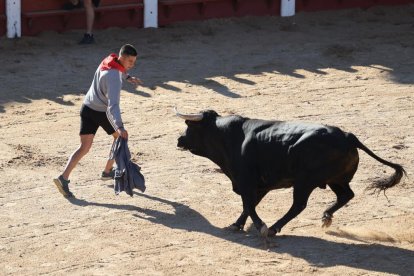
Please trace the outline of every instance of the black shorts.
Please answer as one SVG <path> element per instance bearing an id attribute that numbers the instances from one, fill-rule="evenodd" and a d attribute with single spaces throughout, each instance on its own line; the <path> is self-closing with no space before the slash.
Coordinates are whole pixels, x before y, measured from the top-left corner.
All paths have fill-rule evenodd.
<path id="1" fill-rule="evenodd" d="M 110 123 L 107 117 L 106 112 L 102 112 L 96 111 L 92 109 L 85 105 L 82 105 L 80 112 L 81 121 L 80 128 L 80 135 L 93 134 L 95 135 L 100 125 L 104 130 L 105 130 L 108 135 L 111 135 L 116 131 Z"/>

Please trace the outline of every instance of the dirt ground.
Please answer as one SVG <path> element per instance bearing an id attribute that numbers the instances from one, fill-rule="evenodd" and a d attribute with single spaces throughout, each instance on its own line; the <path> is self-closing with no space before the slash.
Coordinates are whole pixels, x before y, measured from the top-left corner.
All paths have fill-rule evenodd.
<path id="1" fill-rule="evenodd" d="M 414 275 L 414 137 L 414 5 L 299 14 L 291 18 L 270 17 L 227 19 L 184 23 L 160 29 L 111 29 L 96 32 L 97 44 L 90 46 L 75 45 L 83 32 L 51 33 L 14 40 L 0 39 L 0 59 L 3 63 L 0 70 L 0 207 L 0 275 L 72 274 L 77 275 L 345 275 Z M 288 224 L 266 247 L 251 224 L 240 234 L 224 229 L 236 220 L 242 209 L 240 198 L 232 192 L 231 183 L 211 161 L 177 149 L 177 138 L 186 126 L 171 110 L 175 105 L 186 114 L 212 108 L 222 115 L 237 114 L 253 118 L 317 122 L 338 126 L 357 135 L 361 141 L 382 158 L 405 166 L 408 176 L 399 185 L 378 196 L 363 191 L 373 180 L 393 172 L 361 151 L 359 169 L 351 184 L 356 196 L 348 205 L 336 213 L 331 228 L 321 229 L 321 213 L 336 199 L 332 191 L 319 189 L 312 194 L 306 210 Z M 125 83 L 121 101 L 122 115 L 130 135 L 129 146 L 146 179 L 147 190 L 130 197 L 124 193 L 116 196 L 111 181 L 103 182 L 99 178 L 109 151 L 111 140 L 102 129 L 98 131 L 93 148 L 71 175 L 71 188 L 77 199 L 66 200 L 55 188 L 51 180 L 60 174 L 69 156 L 78 146 L 79 110 L 96 68 L 104 56 L 118 50 L 123 43 L 132 43 L 140 51 L 137 66 L 129 73 L 140 77 L 146 84 L 136 89 Z M 257 208 L 262 219 L 270 226 L 287 211 L 292 201 L 292 189 L 272 191 Z"/>

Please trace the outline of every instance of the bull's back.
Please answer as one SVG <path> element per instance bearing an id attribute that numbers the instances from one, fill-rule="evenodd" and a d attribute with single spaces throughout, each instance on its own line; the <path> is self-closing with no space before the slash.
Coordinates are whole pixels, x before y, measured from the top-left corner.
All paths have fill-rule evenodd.
<path id="1" fill-rule="evenodd" d="M 358 154 L 356 149 L 347 142 L 346 135 L 343 131 L 336 127 L 314 124 L 290 122 L 275 122 L 273 123 L 263 124 L 261 128 L 257 128 L 252 143 L 255 153 L 255 162 L 264 182 L 277 188 L 282 188 L 290 186 L 295 178 L 307 174 L 316 178 L 330 181 L 339 177 L 339 172 L 349 171 L 355 172 L 358 162 Z"/>
<path id="2" fill-rule="evenodd" d="M 290 148 L 299 142 L 303 141 L 312 137 L 324 135 L 334 130 L 328 130 L 330 127 L 318 124 L 303 123 L 297 122 L 270 122 L 264 123 L 253 130 L 251 135 L 255 141 L 252 141 L 257 147 L 261 154 L 267 155 L 267 153 L 272 156 L 277 155 L 282 155 L 279 158 L 287 155 Z"/>

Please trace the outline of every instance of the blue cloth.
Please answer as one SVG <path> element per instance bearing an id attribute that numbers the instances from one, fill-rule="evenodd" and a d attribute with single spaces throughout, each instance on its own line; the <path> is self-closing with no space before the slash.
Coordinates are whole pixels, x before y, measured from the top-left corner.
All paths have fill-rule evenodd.
<path id="1" fill-rule="evenodd" d="M 133 196 L 133 188 L 139 189 L 142 193 L 146 189 L 144 176 L 140 173 L 140 169 L 141 169 L 138 165 L 131 161 L 131 155 L 128 147 L 127 140 L 123 139 L 122 137 L 118 137 L 112 146 L 110 157 L 110 159 L 115 159 L 117 166 L 115 171 L 114 186 L 115 193 L 118 195 L 120 192 L 125 191 L 128 195 Z"/>

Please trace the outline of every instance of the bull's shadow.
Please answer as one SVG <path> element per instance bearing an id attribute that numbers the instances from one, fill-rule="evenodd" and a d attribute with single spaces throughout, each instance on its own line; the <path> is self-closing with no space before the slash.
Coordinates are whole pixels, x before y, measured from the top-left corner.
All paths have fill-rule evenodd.
<path id="1" fill-rule="evenodd" d="M 389 245 L 375 244 L 350 244 L 330 241 L 315 237 L 305 236 L 299 236 L 283 235 L 278 238 L 276 237 L 279 246 L 271 250 L 276 253 L 286 253 L 292 256 L 306 260 L 311 265 L 317 267 L 327 267 L 344 266 L 376 272 L 400 275 L 411 275 L 414 270 L 414 251 Z"/>
<path id="2" fill-rule="evenodd" d="M 403 275 L 409 275 L 414 269 L 414 251 L 389 245 L 375 244 L 351 244 L 329 241 L 315 237 L 286 235 L 281 235 L 272 239 L 272 242 L 276 242 L 277 246 L 270 249 L 272 252 L 280 254 L 283 253 L 305 260 L 312 266 L 319 267 L 334 267 L 339 265 L 376 272 Z M 250 233 L 242 232 L 236 233 L 214 226 L 205 218 L 200 213 L 186 205 L 176 202 L 149 195 L 134 193 L 136 195 L 168 205 L 174 208 L 175 213 L 168 213 L 153 209 L 147 209 L 131 205 L 125 205 L 96 203 L 74 198 L 69 200 L 73 204 L 80 206 L 94 206 L 132 211 L 135 217 L 168 227 L 172 229 L 181 229 L 186 231 L 203 233 L 217 237 L 232 242 L 255 248 L 264 248 L 262 240 L 258 237 L 256 232 Z"/>

